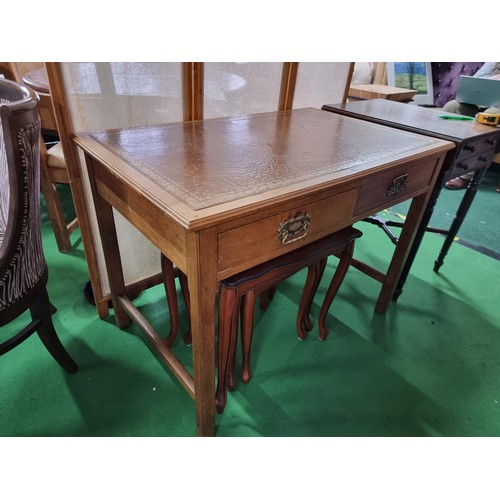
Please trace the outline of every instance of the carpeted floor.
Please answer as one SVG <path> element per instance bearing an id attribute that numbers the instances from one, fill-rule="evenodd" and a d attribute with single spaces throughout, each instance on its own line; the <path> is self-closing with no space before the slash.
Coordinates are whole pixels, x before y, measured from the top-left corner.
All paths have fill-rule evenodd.
<path id="1" fill-rule="evenodd" d="M 300 273 L 279 286 L 277 295 L 266 312 L 258 310 L 252 354 L 254 377 L 248 385 L 240 383 L 229 396 L 226 411 L 216 418 L 216 436 L 500 436 L 500 311 L 498 307 L 500 280 L 500 261 L 455 243 L 438 275 L 431 270 L 442 243 L 442 235 L 427 233 L 402 295 L 384 316 L 373 312 L 380 285 L 355 269 L 350 269 L 327 318 L 331 333 L 326 342 L 319 342 L 316 328 L 303 343 L 295 334 L 295 315 L 304 274 Z M 36 335 L 0 359 L 0 436 L 195 436 L 194 403 L 175 379 L 150 352 L 135 326 L 123 331 L 116 329 L 113 316 L 100 321 L 93 306 L 84 301 L 82 291 L 88 277 L 81 242 L 73 236 L 74 248 L 66 255 L 58 253 L 47 218 L 43 213 L 43 237 L 49 269 L 49 293 L 58 310 L 53 319 L 64 344 L 80 366 L 78 374 L 67 375 L 46 352 Z M 479 208 L 479 225 L 471 211 L 471 241 L 497 246 L 500 194 L 481 187 L 473 208 Z M 365 223 L 357 223 L 364 236 L 358 241 L 355 256 L 384 270 L 394 246 L 380 229 Z M 169 326 L 162 286 L 145 292 L 137 300 L 154 326 L 167 331 Z M 440 217 L 447 217 L 457 193 L 444 191 L 437 208 Z M 336 262 L 330 261 L 313 309 L 313 317 L 317 317 L 320 302 Z M 179 340 L 175 347 L 176 355 L 189 366 L 192 351 Z M 486 219 L 485 206 L 495 206 L 496 220 Z"/>

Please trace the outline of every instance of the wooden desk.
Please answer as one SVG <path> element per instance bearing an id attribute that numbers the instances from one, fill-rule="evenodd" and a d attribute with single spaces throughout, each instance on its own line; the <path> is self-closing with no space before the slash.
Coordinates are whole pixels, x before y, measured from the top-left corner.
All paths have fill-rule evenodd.
<path id="1" fill-rule="evenodd" d="M 349 90 L 348 97 L 350 101 L 360 100 L 383 99 L 407 103 L 412 101 L 417 92 L 414 90 L 405 89 L 391 86 L 376 84 L 361 84 L 357 85 L 351 85 Z"/>
<path id="2" fill-rule="evenodd" d="M 434 271 L 438 272 L 450 247 L 462 224 L 486 170 L 494 156 L 500 141 L 500 129 L 470 121 L 447 120 L 439 118 L 440 115 L 453 115 L 442 111 L 378 99 L 344 104 L 325 105 L 322 109 L 338 114 L 421 134 L 454 142 L 456 147 L 448 152 L 429 202 L 428 206 L 395 293 L 394 300 L 402 293 L 404 284 L 429 222 L 440 192 L 446 181 L 469 172 L 475 172 L 473 179 L 466 190 L 453 222 L 448 231 L 440 253 L 434 265 Z"/>
<path id="3" fill-rule="evenodd" d="M 414 237 L 447 150 L 454 146 L 449 142 L 396 130 L 314 109 L 298 109 L 294 111 L 266 113 L 245 117 L 216 119 L 196 122 L 116 130 L 77 136 L 73 139 L 85 152 L 110 284 L 117 325 L 125 328 L 133 318 L 149 341 L 195 401 L 198 435 L 213 435 L 215 419 L 215 358 L 216 294 L 220 280 L 334 232 L 399 201 L 413 198 L 407 220 L 386 275 L 378 274 L 383 284 L 375 309 L 382 314 L 387 310 L 410 245 Z M 126 296 L 113 217 L 112 206 L 146 236 L 187 275 L 191 299 L 191 320 L 194 378 L 181 364 L 146 320 Z M 279 238 L 279 225 L 300 214 L 308 214 L 311 221 L 306 231 L 288 245 Z"/>

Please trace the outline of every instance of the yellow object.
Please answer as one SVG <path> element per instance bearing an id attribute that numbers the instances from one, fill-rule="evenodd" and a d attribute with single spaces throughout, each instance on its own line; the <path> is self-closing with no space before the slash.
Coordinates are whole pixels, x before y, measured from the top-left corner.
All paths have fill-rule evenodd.
<path id="1" fill-rule="evenodd" d="M 486 113 L 477 113 L 475 117 L 476 120 L 480 123 L 486 124 L 489 125 L 493 125 L 495 126 L 499 124 L 500 120 L 500 114 Z"/>

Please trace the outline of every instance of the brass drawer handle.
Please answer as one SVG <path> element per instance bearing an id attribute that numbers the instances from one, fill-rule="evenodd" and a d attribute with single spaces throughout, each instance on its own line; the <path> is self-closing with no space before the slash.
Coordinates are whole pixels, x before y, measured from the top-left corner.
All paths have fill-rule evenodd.
<path id="1" fill-rule="evenodd" d="M 292 217 L 283 222 L 281 222 L 278 228 L 278 236 L 282 244 L 284 245 L 293 243 L 302 239 L 307 235 L 307 229 L 311 221 L 311 214 L 307 213 L 303 214 L 299 212 Z"/>
<path id="2" fill-rule="evenodd" d="M 393 179 L 388 186 L 386 192 L 386 196 L 393 196 L 401 191 L 405 189 L 409 181 L 409 174 L 403 174 Z"/>

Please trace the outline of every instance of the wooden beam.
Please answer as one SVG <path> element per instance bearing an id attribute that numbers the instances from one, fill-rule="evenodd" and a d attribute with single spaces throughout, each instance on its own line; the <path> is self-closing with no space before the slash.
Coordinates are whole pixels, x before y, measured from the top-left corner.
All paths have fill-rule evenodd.
<path id="1" fill-rule="evenodd" d="M 183 65 L 183 97 L 184 121 L 203 120 L 203 102 L 204 80 L 204 63 L 200 62 L 185 62 Z"/>
<path id="2" fill-rule="evenodd" d="M 60 63 L 49 62 L 45 63 L 58 131 L 63 150 L 72 195 L 78 220 L 82 240 L 95 302 L 100 318 L 105 318 L 109 314 L 108 301 L 111 295 L 103 296 L 97 260 L 96 243 L 93 236 L 80 169 L 77 149 L 71 138 L 75 132 L 66 100 Z"/>
<path id="3" fill-rule="evenodd" d="M 298 69 L 299 62 L 284 62 L 283 65 L 282 75 L 281 86 L 278 109 L 280 111 L 292 109 L 295 89 L 297 79 Z"/>

